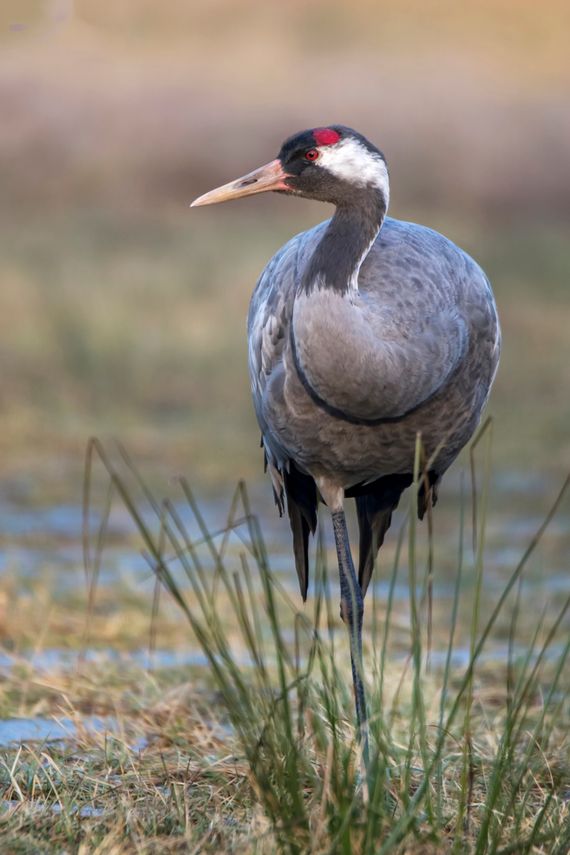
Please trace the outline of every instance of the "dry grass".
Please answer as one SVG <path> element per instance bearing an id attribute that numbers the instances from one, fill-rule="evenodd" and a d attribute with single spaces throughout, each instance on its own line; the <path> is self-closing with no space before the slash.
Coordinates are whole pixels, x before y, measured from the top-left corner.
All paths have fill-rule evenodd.
<path id="1" fill-rule="evenodd" d="M 149 563 L 168 589 L 157 612 L 151 595 L 95 584 L 105 554 L 98 551 L 114 530 L 102 516 L 94 527 L 91 507 L 87 569 L 92 584 L 75 595 L 53 593 L 51 613 L 45 614 L 46 593 L 4 590 L 26 621 L 14 622 L 4 613 L 3 633 L 21 657 L 4 676 L 0 692 L 2 716 L 61 716 L 77 724 L 78 734 L 64 743 L 30 743 L 1 751 L 0 780 L 5 801 L 0 823 L 4 852 L 57 851 L 139 853 L 174 851 L 414 853 L 522 853 L 564 855 L 570 837 L 568 739 L 568 602 L 550 596 L 539 619 L 536 592 L 530 599 L 516 583 L 536 552 L 536 537 L 501 588 L 484 586 L 484 497 L 480 503 L 476 557 L 459 550 L 456 594 L 434 598 L 432 649 L 442 652 L 472 647 L 468 665 L 435 657 L 431 669 L 424 669 L 426 601 L 394 599 L 395 585 L 407 563 L 410 586 L 414 566 L 420 584 L 429 565 L 427 552 L 411 530 L 404 554 L 396 543 L 388 553 L 393 564 L 389 596 L 368 598 L 365 653 L 371 701 L 374 752 L 368 797 L 364 796 L 354 746 L 346 635 L 328 593 L 325 552 L 320 544 L 312 598 L 300 613 L 278 574 L 270 573 L 258 526 L 242 490 L 229 516 L 227 534 L 210 535 L 187 488 L 182 485 L 190 516 L 171 502 L 156 504 L 127 459 L 104 456 L 106 470 L 113 477 L 115 500 L 129 509 Z M 209 666 L 143 668 L 127 651 L 146 641 L 152 628 L 153 644 L 175 648 L 192 643 L 209 661 Z M 37 650 L 57 646 L 101 648 L 100 656 L 69 666 L 42 667 L 24 660 L 33 635 L 21 629 L 32 622 Z M 106 729 L 94 732 L 81 722 L 93 714 L 107 721 Z M 509 652 L 492 654 L 493 646 L 508 643 Z M 109 657 L 108 649 L 125 650 L 123 657 Z M 419 625 L 410 617 L 419 608 Z"/>

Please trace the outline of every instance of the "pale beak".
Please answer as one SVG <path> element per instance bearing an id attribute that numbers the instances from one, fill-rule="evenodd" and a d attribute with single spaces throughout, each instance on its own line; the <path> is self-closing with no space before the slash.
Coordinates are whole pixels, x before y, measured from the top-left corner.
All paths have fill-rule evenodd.
<path id="1" fill-rule="evenodd" d="M 279 160 L 275 159 L 269 163 L 235 180 L 217 188 L 197 198 L 191 203 L 191 207 L 213 204 L 268 191 L 291 189 L 284 183 L 287 176 Z"/>

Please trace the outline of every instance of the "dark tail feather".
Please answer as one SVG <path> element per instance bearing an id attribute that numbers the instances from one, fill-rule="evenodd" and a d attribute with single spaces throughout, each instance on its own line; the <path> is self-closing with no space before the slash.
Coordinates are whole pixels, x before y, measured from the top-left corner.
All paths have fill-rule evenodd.
<path id="1" fill-rule="evenodd" d="M 359 545 L 359 570 L 358 577 L 363 595 L 365 595 L 373 572 L 375 559 L 379 549 L 383 543 L 385 535 L 391 523 L 392 515 L 392 508 L 381 508 L 377 506 L 377 498 L 372 495 L 355 496 L 360 534 Z"/>
<path id="2" fill-rule="evenodd" d="M 418 494 L 418 517 L 422 521 L 430 505 L 435 507 L 438 497 L 438 488 L 441 477 L 431 470 L 422 480 Z"/>
<path id="3" fill-rule="evenodd" d="M 308 543 L 309 533 L 315 534 L 317 520 L 317 492 L 315 483 L 312 477 L 301 473 L 291 461 L 289 471 L 284 471 L 284 484 L 287 501 L 287 508 L 292 532 L 295 562 L 302 598 L 306 601 L 309 578 Z"/>
<path id="4" fill-rule="evenodd" d="M 359 580 L 363 594 L 365 594 L 371 578 L 377 553 L 383 543 L 385 535 L 391 523 L 392 514 L 398 504 L 402 491 L 411 484 L 413 479 L 412 474 L 396 474 L 382 477 L 367 485 L 346 492 L 355 496 L 360 534 L 359 573 Z M 441 477 L 431 470 L 418 490 L 418 517 L 422 519 L 430 503 L 434 505 L 437 500 L 437 488 Z"/>
<path id="5" fill-rule="evenodd" d="M 405 488 L 409 486 L 414 478 L 409 474 L 395 474 L 381 477 L 372 483 L 347 491 L 347 495 L 351 494 L 355 496 L 360 535 L 359 572 L 359 580 L 363 594 L 365 594 L 373 572 L 376 556 L 391 522 L 393 510 L 397 507 L 401 494 Z"/>

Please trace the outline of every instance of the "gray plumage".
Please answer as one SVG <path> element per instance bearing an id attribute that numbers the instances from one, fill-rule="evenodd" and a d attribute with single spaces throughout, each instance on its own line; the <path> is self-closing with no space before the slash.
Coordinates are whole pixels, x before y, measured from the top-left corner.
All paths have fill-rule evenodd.
<path id="1" fill-rule="evenodd" d="M 438 481 L 473 433 L 486 402 L 498 362 L 500 339 L 496 309 L 490 285 L 483 271 L 468 255 L 443 236 L 422 226 L 386 218 L 358 274 L 358 291 L 348 295 L 317 287 L 309 295 L 299 289 L 303 273 L 331 221 L 327 221 L 293 238 L 272 258 L 260 277 L 250 304 L 248 323 L 250 373 L 254 405 L 277 498 L 282 502 L 284 472 L 289 472 L 292 465 L 305 474 L 326 476 L 348 489 L 391 475 L 411 475 L 418 431 L 428 458 L 443 444 L 432 466 Z M 391 496 L 378 532 L 382 538 L 398 496 Z M 307 567 L 298 567 L 302 592 L 306 596 Z M 306 518 L 311 530 L 315 521 Z"/>
<path id="2" fill-rule="evenodd" d="M 362 627 L 364 599 L 377 555 L 403 490 L 412 482 L 418 433 L 423 444 L 425 469 L 418 496 L 419 517 L 435 502 L 440 478 L 472 435 L 490 391 L 499 359 L 500 333 L 493 295 L 485 274 L 468 255 L 443 236 L 422 226 L 386 218 L 389 196 L 388 172 L 383 154 L 357 131 L 338 125 L 298 133 L 284 143 L 276 161 L 199 198 L 194 204 L 207 204 L 269 190 L 326 201 L 336 205 L 333 218 L 293 238 L 268 262 L 251 299 L 248 324 L 251 387 L 265 455 L 280 513 L 286 504 L 293 536 L 295 563 L 302 595 L 306 599 L 309 578 L 308 537 L 316 529 L 318 495 L 330 508 L 338 560 L 342 616 L 348 627 L 358 729 L 368 766 L 367 716 L 362 661 Z M 355 497 L 360 536 L 358 578 L 352 560 L 344 512 L 344 498 Z"/>

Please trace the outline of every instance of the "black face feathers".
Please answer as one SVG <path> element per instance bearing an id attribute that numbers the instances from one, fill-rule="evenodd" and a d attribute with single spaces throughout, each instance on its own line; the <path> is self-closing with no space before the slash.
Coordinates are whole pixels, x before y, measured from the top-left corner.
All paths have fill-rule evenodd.
<path id="1" fill-rule="evenodd" d="M 351 128 L 341 125 L 331 125 L 326 128 L 308 129 L 297 133 L 289 137 L 283 144 L 277 157 L 285 167 L 299 159 L 303 159 L 307 150 L 322 145 L 321 139 L 329 132 L 331 138 L 337 135 L 337 140 L 333 142 L 325 142 L 324 145 L 334 145 L 346 138 L 352 138 L 359 142 L 363 147 L 373 154 L 380 157 L 385 161 L 383 153 L 360 133 Z"/>
<path id="2" fill-rule="evenodd" d="M 370 176 L 370 188 L 377 193 L 379 188 L 374 163 L 381 166 L 386 175 L 384 154 L 362 135 L 350 128 L 340 125 L 305 130 L 291 136 L 283 143 L 278 157 L 288 177 L 286 181 L 291 193 L 305 197 L 338 205 L 353 204 L 366 190 L 367 181 L 361 177 L 366 174 Z M 346 151 L 351 139 L 355 143 L 351 152 Z"/>
<path id="3" fill-rule="evenodd" d="M 312 130 L 305 130 L 289 137 L 283 144 L 279 153 L 278 158 L 286 169 L 292 164 L 298 161 L 304 165 L 304 156 L 306 152 L 317 145 Z"/>

